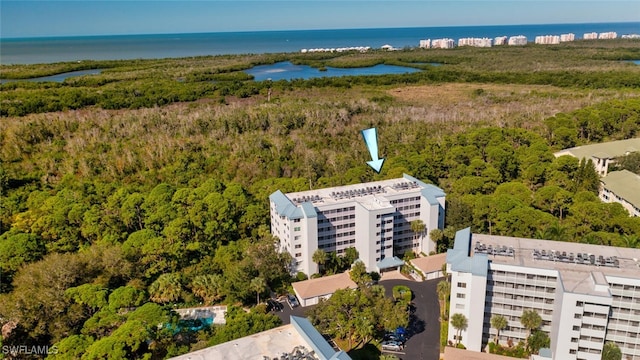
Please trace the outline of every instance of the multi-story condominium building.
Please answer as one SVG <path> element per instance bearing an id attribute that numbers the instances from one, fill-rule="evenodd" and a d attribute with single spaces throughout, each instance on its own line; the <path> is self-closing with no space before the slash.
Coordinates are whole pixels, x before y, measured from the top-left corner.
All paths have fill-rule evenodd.
<path id="1" fill-rule="evenodd" d="M 518 45 L 526 45 L 527 43 L 527 37 L 526 37 L 522 35 L 517 35 L 519 36 L 511 36 L 508 41 L 508 45 L 513 45 L 511 46 Z"/>
<path id="2" fill-rule="evenodd" d="M 492 39 L 486 38 L 462 38 L 458 40 L 458 46 L 464 46 L 483 47 L 492 47 Z"/>
<path id="3" fill-rule="evenodd" d="M 441 39 L 436 39 L 431 42 L 432 48 L 450 49 L 455 47 L 455 41 L 452 39 L 448 38 L 445 38 Z"/>
<path id="4" fill-rule="evenodd" d="M 603 32 L 605 33 L 601 33 L 598 35 L 598 39 L 616 39 L 617 37 L 617 33 L 615 32 Z"/>
<path id="5" fill-rule="evenodd" d="M 506 45 L 507 43 L 507 36 L 502 36 L 500 37 L 496 37 L 494 40 L 494 45 Z"/>
<path id="6" fill-rule="evenodd" d="M 428 254 L 435 249 L 435 244 L 429 239 L 428 234 L 433 229 L 442 229 L 444 225 L 445 193 L 438 187 L 425 183 L 405 174 L 402 178 L 285 194 L 278 190 L 270 195 L 271 233 L 280 239 L 280 251 L 289 251 L 295 262 L 295 270 L 309 275 L 318 272 L 318 265 L 312 261 L 313 253 L 318 249 L 342 255 L 349 248 L 355 248 L 369 271 L 379 271 L 392 266 L 398 266 L 399 259 L 393 257 L 408 251 Z M 420 219 L 425 227 L 417 234 L 412 231 L 411 223 Z"/>
<path id="7" fill-rule="evenodd" d="M 553 154 L 556 157 L 567 155 L 573 156 L 579 159 L 590 159 L 592 160 L 596 170 L 600 176 L 607 176 L 609 165 L 615 162 L 617 158 L 627 155 L 630 153 L 640 151 L 640 138 L 633 138 L 631 139 L 621 140 L 581 146 L 565 149 L 564 149 Z"/>
<path id="8" fill-rule="evenodd" d="M 535 43 L 538 44 L 559 44 L 561 40 L 560 41 L 560 36 L 554 35 L 546 35 L 542 36 L 536 36 L 535 39 Z"/>
<path id="9" fill-rule="evenodd" d="M 567 33 L 569 34 L 561 34 L 560 37 L 560 42 L 571 42 L 575 40 L 575 34 L 571 33 Z"/>
<path id="10" fill-rule="evenodd" d="M 619 203 L 629 212 L 631 216 L 640 216 L 640 175 L 635 174 L 627 170 L 609 172 L 605 177 L 601 178 L 600 183 L 599 197 L 604 202 L 610 203 L 615 202 Z"/>
<path id="11" fill-rule="evenodd" d="M 583 35 L 583 39 L 586 40 L 594 40 L 598 38 L 598 34 L 594 32 L 590 32 L 592 33 L 586 33 Z"/>
<path id="12" fill-rule="evenodd" d="M 624 34 L 620 37 L 623 39 L 640 39 L 640 34 Z"/>
<path id="13" fill-rule="evenodd" d="M 422 48 L 431 48 L 431 39 L 423 39 L 419 41 L 419 47 Z"/>
<path id="14" fill-rule="evenodd" d="M 510 338 L 515 342 L 526 339 L 528 332 L 520 322 L 523 310 L 535 310 L 542 319 L 540 330 L 548 334 L 551 340 L 552 358 L 558 360 L 600 360 L 604 343 L 615 342 L 622 351 L 623 359 L 640 360 L 640 250 L 587 244 L 474 234 L 467 228 L 457 232 L 453 248 L 447 252 L 447 262 L 451 280 L 450 316 L 461 312 L 468 320 L 468 326 L 461 334 L 460 342 L 469 350 L 480 351 L 495 338 L 496 330 L 491 327 L 490 320 L 493 315 L 503 315 L 508 321 L 508 326 L 500 332 L 501 344 Z M 454 341 L 457 331 L 449 324 L 449 340 Z"/>

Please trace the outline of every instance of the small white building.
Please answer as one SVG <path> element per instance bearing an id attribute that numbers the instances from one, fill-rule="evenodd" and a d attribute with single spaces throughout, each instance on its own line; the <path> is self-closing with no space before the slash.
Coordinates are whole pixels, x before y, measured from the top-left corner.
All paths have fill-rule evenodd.
<path id="1" fill-rule="evenodd" d="M 339 289 L 357 289 L 357 284 L 351 280 L 349 272 L 348 271 L 343 273 L 312 279 L 292 283 L 292 286 L 301 306 L 304 307 L 317 304 L 322 299 L 328 299 Z"/>
<path id="2" fill-rule="evenodd" d="M 621 140 L 602 143 L 579 146 L 562 150 L 553 154 L 557 157 L 568 155 L 581 159 L 591 159 L 593 162 L 596 170 L 600 176 L 606 176 L 608 172 L 608 167 L 618 158 L 629 154 L 630 153 L 640 151 L 640 138 L 633 138 L 631 139 Z"/>
<path id="3" fill-rule="evenodd" d="M 441 254 L 432 255 L 428 256 L 420 257 L 410 260 L 410 262 L 421 274 L 425 280 L 430 280 L 440 278 L 445 276 L 442 270 L 444 265 L 446 264 L 446 252 Z"/>

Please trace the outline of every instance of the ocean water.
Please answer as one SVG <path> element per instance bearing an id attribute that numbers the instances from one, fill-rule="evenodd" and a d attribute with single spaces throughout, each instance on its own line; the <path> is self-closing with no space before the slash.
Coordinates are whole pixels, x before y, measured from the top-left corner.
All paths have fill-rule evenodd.
<path id="1" fill-rule="evenodd" d="M 410 47 L 417 47 L 420 39 L 451 38 L 455 40 L 465 37 L 488 37 L 524 35 L 531 41 L 538 35 L 559 35 L 563 33 L 574 33 L 577 39 L 581 39 L 584 33 L 615 31 L 619 36 L 626 34 L 640 33 L 640 22 L 626 23 L 566 24 L 490 26 L 474 26 L 374 29 L 312 30 L 208 33 L 192 34 L 125 35 L 111 36 L 26 38 L 0 39 L 0 64 L 23 64 L 50 63 L 66 61 L 168 58 L 231 54 L 245 54 L 298 52 L 302 49 L 366 46 L 377 49 L 386 44 L 397 48 Z"/>

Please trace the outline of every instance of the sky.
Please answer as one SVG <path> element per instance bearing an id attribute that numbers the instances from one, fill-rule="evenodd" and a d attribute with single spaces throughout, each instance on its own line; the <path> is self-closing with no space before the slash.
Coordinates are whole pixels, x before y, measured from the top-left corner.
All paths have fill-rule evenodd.
<path id="1" fill-rule="evenodd" d="M 640 0 L 500 0 L 496 1 L 482 0 L 422 0 L 418 1 L 358 0 L 237 1 L 200 0 L 173 1 L 155 0 L 109 1 L 87 0 L 63 1 L 0 0 L 0 38 L 138 34 L 194 33 L 213 32 L 283 30 L 415 27 L 482 25 L 499 25 L 618 22 L 640 22 Z"/>

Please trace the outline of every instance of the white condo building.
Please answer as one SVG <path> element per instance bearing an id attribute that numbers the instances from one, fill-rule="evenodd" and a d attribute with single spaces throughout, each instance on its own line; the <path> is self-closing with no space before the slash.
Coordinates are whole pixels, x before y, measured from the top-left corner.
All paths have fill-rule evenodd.
<path id="1" fill-rule="evenodd" d="M 605 33 L 601 33 L 598 35 L 598 39 L 616 39 L 617 37 L 617 33 L 615 32 L 603 32 Z"/>
<path id="2" fill-rule="evenodd" d="M 427 49 L 431 48 L 431 39 L 421 39 L 419 42 L 419 47 L 422 48 L 427 48 Z"/>
<path id="3" fill-rule="evenodd" d="M 506 45 L 508 40 L 507 36 L 499 36 L 501 37 L 496 37 L 494 40 L 494 45 Z"/>
<path id="4" fill-rule="evenodd" d="M 568 34 L 561 34 L 560 37 L 560 42 L 571 42 L 575 40 L 575 34 L 571 33 L 566 33 Z"/>
<path id="5" fill-rule="evenodd" d="M 594 32 L 590 32 L 592 33 L 586 33 L 583 35 L 583 39 L 586 40 L 594 40 L 598 38 L 598 34 Z"/>
<path id="6" fill-rule="evenodd" d="M 346 249 L 353 247 L 357 250 L 368 271 L 378 271 L 398 265 L 399 260 L 394 256 L 403 254 L 407 250 L 428 254 L 435 249 L 435 244 L 429 239 L 428 234 L 433 229 L 442 229 L 444 225 L 445 205 L 445 194 L 440 188 L 423 182 L 405 174 L 402 178 L 285 194 L 278 190 L 270 195 L 271 233 L 280 239 L 280 251 L 289 251 L 295 262 L 295 270 L 310 275 L 318 272 L 318 265 L 312 261 L 313 253 L 318 249 L 342 255 Z M 425 226 L 425 230 L 417 234 L 411 230 L 411 222 L 421 219 Z"/>
<path id="7" fill-rule="evenodd" d="M 559 35 L 545 35 L 543 36 L 536 36 L 535 39 L 535 44 L 559 44 L 561 40 Z"/>
<path id="8" fill-rule="evenodd" d="M 527 44 L 527 37 L 526 37 L 522 35 L 517 35 L 519 36 L 511 36 L 508 40 L 508 45 L 514 46 L 525 45 Z"/>
<path id="9" fill-rule="evenodd" d="M 462 46 L 483 47 L 492 47 L 493 40 L 489 38 L 462 38 L 458 40 L 458 46 Z"/>
<path id="10" fill-rule="evenodd" d="M 453 249 L 447 251 L 447 263 L 451 278 L 450 316 L 461 312 L 468 320 L 468 328 L 461 333 L 461 342 L 468 350 L 481 351 L 496 336 L 496 330 L 490 326 L 490 318 L 498 313 L 508 319 L 508 327 L 500 332 L 501 344 L 510 338 L 516 343 L 526 338 L 528 331 L 521 325 L 520 318 L 524 310 L 534 309 L 542 318 L 541 330 L 548 334 L 551 340 L 552 358 L 558 360 L 600 360 L 603 346 L 607 341 L 618 344 L 624 360 L 640 360 L 640 249 L 634 249 L 575 243 L 474 234 L 468 228 L 457 232 Z M 456 331 L 449 323 L 449 340 L 455 341 Z"/>
<path id="11" fill-rule="evenodd" d="M 447 38 L 444 38 L 440 39 L 434 39 L 431 43 L 432 48 L 436 49 L 437 48 L 446 49 L 450 49 L 455 47 L 455 42 L 453 39 Z"/>

